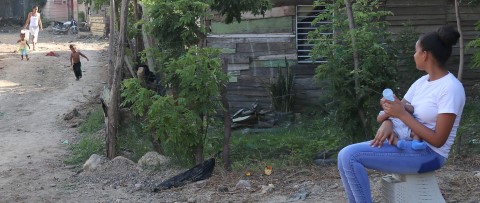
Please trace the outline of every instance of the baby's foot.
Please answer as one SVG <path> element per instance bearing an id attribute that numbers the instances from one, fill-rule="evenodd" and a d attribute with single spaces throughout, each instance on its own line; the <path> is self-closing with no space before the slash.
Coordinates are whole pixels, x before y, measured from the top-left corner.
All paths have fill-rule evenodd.
<path id="1" fill-rule="evenodd" d="M 397 147 L 398 148 L 402 150 L 407 149 L 408 145 L 406 141 L 404 140 L 398 140 L 396 145 Z"/>
<path id="2" fill-rule="evenodd" d="M 426 148 L 427 146 L 425 142 L 418 140 L 413 140 L 412 143 L 412 149 L 417 150 L 422 150 Z"/>

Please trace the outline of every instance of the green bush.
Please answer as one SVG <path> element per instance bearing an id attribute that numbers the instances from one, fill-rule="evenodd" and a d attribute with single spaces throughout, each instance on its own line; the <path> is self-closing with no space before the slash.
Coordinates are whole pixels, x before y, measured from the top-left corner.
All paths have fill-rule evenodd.
<path id="1" fill-rule="evenodd" d="M 150 137 L 150 133 L 145 132 L 143 127 L 141 123 L 135 120 L 131 120 L 127 125 L 123 125 L 120 127 L 117 139 L 117 151 L 123 152 L 123 156 L 137 163 L 139 159 L 148 152 L 154 151 Z"/>
<path id="2" fill-rule="evenodd" d="M 325 21 L 332 23 L 323 23 L 314 31 L 309 33 L 309 37 L 315 44 L 311 54 L 313 58 L 325 58 L 327 62 L 318 66 L 315 75 L 318 79 L 327 82 L 325 97 L 330 98 L 327 108 L 336 121 L 336 126 L 343 129 L 348 137 L 344 137 L 351 142 L 355 142 L 372 138 L 376 127 L 375 118 L 379 111 L 378 102 L 382 96 L 380 92 L 387 87 L 396 87 L 395 79 L 397 62 L 395 58 L 395 52 L 392 46 L 392 40 L 391 33 L 387 31 L 387 23 L 384 19 L 390 12 L 381 10 L 379 1 L 358 0 L 352 5 L 355 18 L 355 28 L 352 32 L 349 28 L 343 0 L 332 1 L 317 1 L 316 5 L 325 5 L 325 12 L 320 14 L 314 22 Z M 354 69 L 353 59 L 352 34 L 356 39 L 356 47 L 360 60 L 359 70 Z M 333 30 L 336 34 L 330 35 L 325 35 Z"/>
<path id="3" fill-rule="evenodd" d="M 269 86 L 269 91 L 272 101 L 273 106 L 276 111 L 285 112 L 290 112 L 293 110 L 295 98 L 294 89 L 294 80 L 295 76 L 293 71 L 286 58 L 285 60 L 286 67 L 277 67 L 278 73 L 276 81 Z"/>
<path id="4" fill-rule="evenodd" d="M 85 22 L 86 21 L 85 18 L 85 12 L 81 11 L 79 12 L 78 13 L 78 22 Z"/>
<path id="5" fill-rule="evenodd" d="M 462 119 L 459 127 L 457 133 L 456 142 L 453 148 L 456 155 L 466 155 L 474 153 L 480 154 L 480 99 L 467 99 L 467 101 L 462 115 Z"/>

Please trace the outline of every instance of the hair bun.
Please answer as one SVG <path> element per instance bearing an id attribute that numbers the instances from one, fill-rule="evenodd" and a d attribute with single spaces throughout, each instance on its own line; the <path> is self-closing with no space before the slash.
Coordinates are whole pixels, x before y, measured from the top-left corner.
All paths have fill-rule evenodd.
<path id="1" fill-rule="evenodd" d="M 439 34 L 440 39 L 444 44 L 448 46 L 452 46 L 456 44 L 457 43 L 460 36 L 459 32 L 456 30 L 451 26 L 442 26 L 437 30 L 438 36 Z"/>

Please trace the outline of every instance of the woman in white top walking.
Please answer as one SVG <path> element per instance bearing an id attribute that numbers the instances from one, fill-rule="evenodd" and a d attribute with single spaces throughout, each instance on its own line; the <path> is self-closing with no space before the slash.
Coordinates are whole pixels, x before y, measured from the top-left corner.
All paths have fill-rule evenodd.
<path id="1" fill-rule="evenodd" d="M 33 50 L 35 50 L 35 47 L 38 37 L 39 30 L 42 30 L 43 32 L 43 28 L 41 19 L 40 14 L 38 11 L 38 6 L 34 6 L 32 12 L 29 13 L 26 21 L 24 27 L 24 29 L 26 29 L 28 24 L 29 24 L 29 29 L 30 33 L 32 36 L 32 40 Z"/>

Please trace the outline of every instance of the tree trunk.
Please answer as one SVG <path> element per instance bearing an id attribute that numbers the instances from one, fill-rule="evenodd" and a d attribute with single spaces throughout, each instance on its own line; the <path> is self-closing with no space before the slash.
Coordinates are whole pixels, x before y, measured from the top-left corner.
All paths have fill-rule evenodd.
<path id="1" fill-rule="evenodd" d="M 355 30 L 355 26 L 352 8 L 352 4 L 351 4 L 350 0 L 344 0 L 346 6 L 346 10 L 348 19 L 350 32 L 351 34 L 351 38 L 353 51 L 354 69 L 355 91 L 355 97 L 357 97 L 359 93 L 357 93 L 360 88 L 359 75 L 358 75 L 360 71 L 360 61 L 357 48 L 356 47 L 356 39 L 354 31 Z M 362 107 L 356 107 L 358 108 L 357 112 L 364 128 L 365 129 L 367 129 L 367 120 L 365 114 L 365 113 Z"/>
<path id="2" fill-rule="evenodd" d="M 114 71 L 115 51 L 115 32 L 114 27 L 115 18 L 115 14 L 114 10 L 116 9 L 115 6 L 115 0 L 110 0 L 110 10 L 109 23 L 110 21 L 109 30 L 109 60 L 108 73 L 110 77 L 109 76 L 108 83 L 108 88 L 112 88 L 113 75 Z"/>
<path id="3" fill-rule="evenodd" d="M 115 31 L 119 32 L 121 24 L 120 26 L 120 20 L 119 16 L 121 15 L 120 12 L 119 8 L 118 10 L 120 0 L 117 0 L 116 3 L 116 9 L 114 10 L 116 23 L 118 25 L 117 28 L 118 30 Z"/>
<path id="4" fill-rule="evenodd" d="M 461 27 L 461 21 L 459 11 L 459 6 L 460 2 L 457 0 L 455 0 L 455 9 L 456 19 L 457 29 L 460 35 L 459 42 L 460 42 L 459 53 L 460 58 L 459 61 L 459 66 L 457 75 L 457 79 L 460 81 L 462 81 L 464 65 L 464 48 L 463 33 Z M 456 147 L 457 153 L 459 153 L 461 152 L 462 144 L 462 136 L 460 135 L 461 136 L 457 136 Z"/>
<path id="5" fill-rule="evenodd" d="M 120 24 L 119 25 L 120 31 L 118 36 L 117 51 L 117 56 L 116 58 L 121 60 L 116 60 L 113 77 L 111 92 L 110 104 L 107 112 L 108 114 L 107 151 L 107 157 L 112 160 L 115 156 L 115 146 L 119 123 L 119 119 L 120 89 L 120 85 L 122 78 L 122 73 L 124 62 L 123 57 L 124 59 L 124 50 L 125 36 L 127 20 L 128 4 L 129 0 L 122 0 Z"/>
<path id="6" fill-rule="evenodd" d="M 144 25 L 142 28 L 142 35 L 143 39 L 144 47 L 147 51 L 146 50 L 147 64 L 148 66 L 150 71 L 156 71 L 155 66 L 155 62 L 153 57 L 149 50 L 150 49 L 152 45 L 152 41 L 145 29 Z M 141 5 L 143 13 L 143 18 L 144 20 L 148 20 L 148 16 L 145 15 L 145 7 L 142 3 Z"/>
<path id="7" fill-rule="evenodd" d="M 196 164 L 200 164 L 204 161 L 204 157 L 203 153 L 204 149 L 204 140 L 200 143 L 196 145 L 198 146 L 195 146 L 195 162 Z"/>
<path id="8" fill-rule="evenodd" d="M 464 48 L 463 33 L 461 27 L 461 21 L 459 11 L 459 3 L 461 3 L 457 0 L 455 0 L 455 9 L 456 19 L 457 29 L 460 35 L 459 42 L 459 51 L 460 51 L 459 55 L 460 59 L 459 60 L 459 65 L 457 77 L 459 81 L 462 81 L 463 72 L 464 64 Z"/>
<path id="9" fill-rule="evenodd" d="M 228 171 L 231 171 L 230 149 L 231 125 L 232 121 L 230 117 L 229 109 L 229 105 L 227 95 L 227 89 L 225 85 L 222 89 L 221 94 L 221 98 L 224 110 L 223 114 L 224 118 L 224 134 L 223 151 L 224 169 Z M 228 60 L 224 59 L 223 62 L 223 71 L 226 75 L 228 72 Z"/>
<path id="10" fill-rule="evenodd" d="M 141 64 L 140 55 L 139 53 L 144 50 L 143 42 L 142 37 L 141 35 L 137 35 L 136 37 L 135 35 L 135 46 L 134 53 L 135 57 L 134 59 L 138 67 L 139 64 Z M 141 14 L 139 9 L 138 0 L 134 0 L 133 2 L 134 6 L 134 16 L 135 22 L 137 22 L 141 20 Z M 135 28 L 139 30 L 142 28 L 139 26 L 138 26 Z"/>

